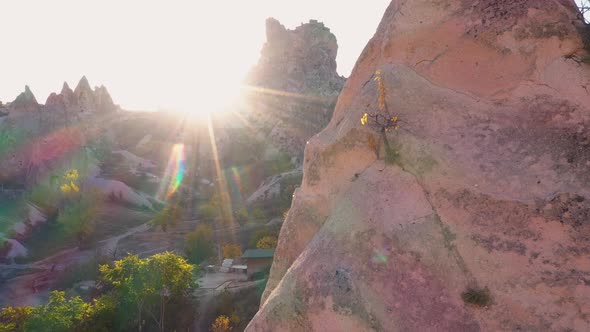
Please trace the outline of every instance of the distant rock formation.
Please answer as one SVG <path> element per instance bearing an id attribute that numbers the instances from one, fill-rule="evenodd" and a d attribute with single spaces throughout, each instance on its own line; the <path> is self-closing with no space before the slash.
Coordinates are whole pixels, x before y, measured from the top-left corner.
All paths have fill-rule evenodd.
<path id="1" fill-rule="evenodd" d="M 313 20 L 292 30 L 286 29 L 280 22 L 273 18 L 268 18 L 266 24 L 266 31 L 267 41 L 263 47 L 258 65 L 253 68 L 246 81 L 250 85 L 286 92 L 315 96 L 337 96 L 344 85 L 345 78 L 338 75 L 337 70 L 336 58 L 338 49 L 337 39 L 323 23 Z"/>
<path id="2" fill-rule="evenodd" d="M 288 30 L 275 19 L 271 18 L 266 21 L 267 41 L 262 50 L 259 62 L 250 72 L 245 81 L 249 86 L 250 96 L 249 100 L 252 113 L 251 120 L 259 127 L 266 128 L 269 133 L 268 140 L 276 144 L 284 151 L 296 157 L 301 157 L 306 143 L 310 137 L 319 132 L 329 121 L 338 95 L 345 82 L 345 78 L 338 75 L 336 68 L 336 58 L 338 47 L 336 38 L 324 24 L 313 20 L 292 30 Z"/>
<path id="3" fill-rule="evenodd" d="M 40 110 L 40 106 L 37 101 L 34 95 L 30 89 L 29 86 L 25 86 L 25 90 L 20 94 L 17 97 L 14 101 L 10 103 L 8 107 L 9 111 L 20 112 L 35 112 Z"/>
<path id="4" fill-rule="evenodd" d="M 51 93 L 47 99 L 45 105 L 39 104 L 36 99 L 29 86 L 25 86 L 25 91 L 18 95 L 16 99 L 5 107 L 10 112 L 33 112 L 40 111 L 47 112 L 84 113 L 105 114 L 118 110 L 118 106 L 114 104 L 110 95 L 104 86 L 97 87 L 92 90 L 86 77 L 84 75 L 73 92 L 65 81 L 60 93 Z"/>
<path id="5" fill-rule="evenodd" d="M 590 331 L 590 92 L 590 66 L 579 60 L 589 57 L 577 29 L 581 23 L 573 0 L 524 0 L 502 1 L 480 0 L 392 0 L 377 31 L 361 55 L 343 91 L 329 125 L 306 146 L 302 187 L 295 192 L 293 203 L 283 226 L 260 310 L 245 331 Z M 367 125 L 361 125 L 362 114 L 379 112 L 377 69 L 387 92 L 384 99 L 387 109 L 400 118 L 399 130 L 382 133 L 370 117 Z"/>
<path id="6" fill-rule="evenodd" d="M 50 94 L 44 106 L 38 104 L 29 87 L 6 107 L 8 115 L 4 117 L 2 129 L 18 133 L 18 145 L 5 146 L 0 157 L 0 181 L 11 181 L 29 186 L 34 185 L 40 177 L 60 165 L 60 158 L 64 158 L 86 143 L 87 139 L 101 131 L 100 127 L 105 126 L 119 108 L 113 101 L 104 85 L 92 90 L 87 79 L 83 76 L 74 91 L 64 82 L 61 92 Z"/>
<path id="7" fill-rule="evenodd" d="M 44 110 L 51 112 L 64 112 L 65 114 L 72 113 L 85 113 L 104 114 L 116 111 L 119 107 L 114 104 L 110 95 L 104 86 L 96 87 L 93 91 L 86 77 L 84 75 L 73 92 L 65 81 L 60 94 L 52 93 L 48 98 Z"/>

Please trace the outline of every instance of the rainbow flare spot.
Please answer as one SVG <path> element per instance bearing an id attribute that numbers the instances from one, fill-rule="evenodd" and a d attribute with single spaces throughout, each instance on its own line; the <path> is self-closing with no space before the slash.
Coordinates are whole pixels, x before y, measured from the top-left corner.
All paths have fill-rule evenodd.
<path id="1" fill-rule="evenodd" d="M 167 187 L 166 194 L 164 198 L 168 199 L 177 191 L 181 184 L 184 176 L 186 164 L 185 149 L 184 144 L 175 144 L 172 149 L 171 155 L 163 178 L 162 184 L 169 183 Z M 162 198 L 163 194 L 163 187 L 161 187 L 158 197 Z"/>

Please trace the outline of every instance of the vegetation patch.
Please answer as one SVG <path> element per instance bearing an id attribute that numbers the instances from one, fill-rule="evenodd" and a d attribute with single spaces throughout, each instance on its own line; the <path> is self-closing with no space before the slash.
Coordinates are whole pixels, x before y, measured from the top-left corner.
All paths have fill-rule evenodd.
<path id="1" fill-rule="evenodd" d="M 487 287 L 483 288 L 475 287 L 469 287 L 460 295 L 465 303 L 479 307 L 486 307 L 492 304 L 492 298 L 491 293 Z"/>

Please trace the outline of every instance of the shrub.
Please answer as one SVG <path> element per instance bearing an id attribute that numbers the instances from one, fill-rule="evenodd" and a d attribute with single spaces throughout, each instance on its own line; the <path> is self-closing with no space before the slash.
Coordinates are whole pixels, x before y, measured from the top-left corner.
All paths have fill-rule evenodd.
<path id="1" fill-rule="evenodd" d="M 249 219 L 249 214 L 246 208 L 242 208 L 235 212 L 235 219 L 239 224 L 243 225 L 247 223 Z"/>
<path id="2" fill-rule="evenodd" d="M 387 91 L 381 75 L 381 70 L 376 70 L 374 81 L 376 81 L 378 85 L 378 110 L 373 113 L 364 113 L 361 119 L 361 125 L 369 125 L 377 129 L 381 132 L 384 133 L 391 130 L 396 130 L 399 128 L 398 121 L 398 117 L 392 114 L 387 107 L 386 98 Z"/>
<path id="3" fill-rule="evenodd" d="M 255 208 L 252 212 L 252 219 L 256 222 L 260 223 L 261 222 L 265 222 L 266 220 L 266 216 L 264 212 L 261 208 Z"/>
<path id="4" fill-rule="evenodd" d="M 492 303 L 492 299 L 491 294 L 488 288 L 470 287 L 460 295 L 464 302 L 470 304 L 480 307 L 484 307 L 489 305 Z"/>
<path id="5" fill-rule="evenodd" d="M 224 315 L 220 315 L 222 316 L 217 317 L 213 324 L 212 323 L 211 330 L 213 332 L 227 332 L 231 331 L 232 327 L 230 324 L 230 318 Z"/>

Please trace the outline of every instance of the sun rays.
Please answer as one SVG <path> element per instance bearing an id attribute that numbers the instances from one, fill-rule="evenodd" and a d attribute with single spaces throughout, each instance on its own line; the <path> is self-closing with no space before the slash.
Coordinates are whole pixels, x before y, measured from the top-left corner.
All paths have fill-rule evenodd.
<path id="1" fill-rule="evenodd" d="M 158 198 L 162 200 L 167 200 L 178 190 L 182 183 L 184 177 L 186 165 L 185 146 L 184 144 L 175 144 L 172 148 L 170 158 L 160 185 L 160 189 L 158 192 Z"/>

